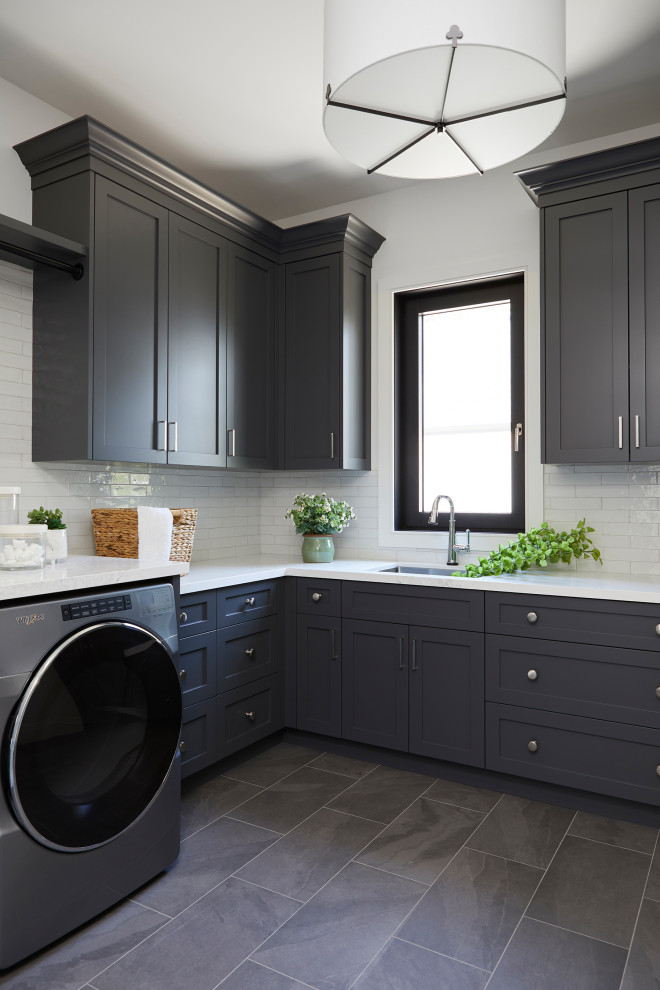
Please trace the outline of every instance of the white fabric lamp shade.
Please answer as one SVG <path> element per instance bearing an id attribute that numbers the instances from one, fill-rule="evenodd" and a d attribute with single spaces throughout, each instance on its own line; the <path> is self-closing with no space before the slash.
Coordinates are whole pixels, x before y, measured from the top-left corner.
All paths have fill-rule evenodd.
<path id="1" fill-rule="evenodd" d="M 326 0 L 324 72 L 326 95 L 323 125 L 330 144 L 344 157 L 371 172 L 412 178 L 436 178 L 479 172 L 511 161 L 540 144 L 557 126 L 565 108 L 565 0 L 410 0 L 404 5 L 398 0 Z"/>

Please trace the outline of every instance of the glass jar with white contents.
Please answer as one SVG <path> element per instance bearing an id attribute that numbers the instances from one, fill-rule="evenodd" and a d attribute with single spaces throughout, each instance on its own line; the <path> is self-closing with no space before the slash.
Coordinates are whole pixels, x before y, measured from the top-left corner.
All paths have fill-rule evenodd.
<path id="1" fill-rule="evenodd" d="M 7 570 L 20 570 L 36 569 L 44 567 L 47 525 L 30 524 L 28 525 L 0 525 L 0 569 Z"/>
<path id="2" fill-rule="evenodd" d="M 21 487 L 0 487 L 0 526 L 9 525 L 16 525 L 19 521 L 18 497 L 21 493 Z"/>

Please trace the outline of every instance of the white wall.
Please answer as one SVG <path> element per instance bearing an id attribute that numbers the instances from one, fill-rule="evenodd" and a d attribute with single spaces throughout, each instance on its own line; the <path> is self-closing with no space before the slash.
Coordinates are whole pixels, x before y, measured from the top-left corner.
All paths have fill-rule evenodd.
<path id="1" fill-rule="evenodd" d="M 281 222 L 285 224 L 351 211 L 388 238 L 374 259 L 374 470 L 370 472 L 335 472 L 319 474 L 214 472 L 118 464 L 32 464 L 30 452 L 31 340 L 31 275 L 11 265 L 0 265 L 0 484 L 22 484 L 21 514 L 39 503 L 64 509 L 73 552 L 93 552 L 90 507 L 145 504 L 197 506 L 200 514 L 194 558 L 238 556 L 258 549 L 273 553 L 298 553 L 300 540 L 283 514 L 297 492 L 325 490 L 354 504 L 359 519 L 337 539 L 338 556 L 442 561 L 446 539 L 426 533 L 410 547 L 383 533 L 391 510 L 387 496 L 391 445 L 391 295 L 394 289 L 435 283 L 521 268 L 527 271 L 528 456 L 539 483 L 529 524 L 537 523 L 541 514 L 557 525 L 570 525 L 584 514 L 595 527 L 609 567 L 624 571 L 660 573 L 660 491 L 657 487 L 659 467 L 546 467 L 543 475 L 539 459 L 538 318 L 539 255 L 537 210 L 507 166 L 484 176 L 423 183 Z M 0 212 L 29 222 L 31 215 L 29 178 L 11 146 L 69 119 L 64 114 L 0 79 Z M 524 162 L 531 165 L 660 134 L 660 125 L 546 154 L 538 153 Z M 469 388 L 470 355 L 454 371 L 455 388 Z"/>

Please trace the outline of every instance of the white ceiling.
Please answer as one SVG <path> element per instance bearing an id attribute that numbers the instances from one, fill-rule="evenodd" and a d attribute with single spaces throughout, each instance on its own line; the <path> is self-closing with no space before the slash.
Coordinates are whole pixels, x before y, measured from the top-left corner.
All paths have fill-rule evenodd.
<path id="1" fill-rule="evenodd" d="M 341 159 L 325 140 L 321 120 L 323 93 L 323 0 L 0 0 L 0 76 L 73 117 L 87 113 L 167 159 L 228 196 L 274 220 L 411 184 L 409 180 L 367 175 Z M 566 0 L 568 101 L 565 118 L 544 147 L 555 147 L 660 122 L 660 0 Z"/>

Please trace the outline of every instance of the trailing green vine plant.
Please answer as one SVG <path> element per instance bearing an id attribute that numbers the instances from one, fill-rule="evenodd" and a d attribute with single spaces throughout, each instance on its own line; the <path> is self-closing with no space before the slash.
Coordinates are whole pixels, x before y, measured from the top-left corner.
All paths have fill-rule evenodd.
<path id="1" fill-rule="evenodd" d="M 533 565 L 544 567 L 549 563 L 562 562 L 568 564 L 572 558 L 590 558 L 603 564 L 601 554 L 587 534 L 594 532 L 593 527 L 586 526 L 586 521 L 582 518 L 570 532 L 563 531 L 558 533 L 545 522 L 540 527 L 531 529 L 526 533 L 519 533 L 517 539 L 507 545 L 502 545 L 486 557 L 480 557 L 477 564 L 466 563 L 464 572 L 453 572 L 457 576 L 477 577 L 509 574 L 519 570 L 527 570 Z"/>

